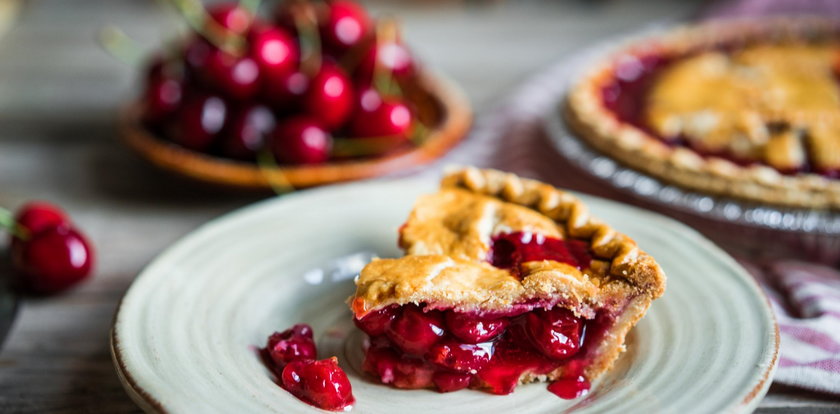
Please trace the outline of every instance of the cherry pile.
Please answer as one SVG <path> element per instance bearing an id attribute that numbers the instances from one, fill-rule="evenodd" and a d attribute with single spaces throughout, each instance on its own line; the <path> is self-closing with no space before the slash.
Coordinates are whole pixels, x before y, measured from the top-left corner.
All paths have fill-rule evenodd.
<path id="1" fill-rule="evenodd" d="M 238 160 L 257 161 L 262 153 L 271 154 L 275 162 L 282 164 L 320 164 L 331 160 L 380 155 L 412 145 L 412 132 L 417 120 L 410 102 L 401 95 L 399 85 L 416 75 L 414 59 L 397 35 L 393 22 L 375 22 L 360 5 L 348 0 L 308 2 L 292 0 L 281 2 L 270 19 L 260 17 L 234 3 L 216 3 L 207 10 L 207 21 L 172 50 L 153 59 L 146 72 L 142 104 L 142 121 L 153 133 L 190 150 Z"/>
<path id="2" fill-rule="evenodd" d="M 566 366 L 566 376 L 552 385 L 552 392 L 564 398 L 576 398 L 588 391 L 588 381 L 581 375 L 586 363 L 586 354 L 582 352 L 587 322 L 575 316 L 566 308 L 537 309 L 515 315 L 499 316 L 484 316 L 452 311 L 428 310 L 421 306 L 410 304 L 400 307 L 395 305 L 372 312 L 361 319 L 354 319 L 357 326 L 369 336 L 363 369 L 383 383 L 406 389 L 435 388 L 441 392 L 449 392 L 466 388 L 483 389 L 495 394 L 507 394 L 512 393 L 523 373 L 546 374 L 562 366 Z"/>
<path id="3" fill-rule="evenodd" d="M 84 235 L 73 226 L 65 212 L 56 206 L 45 202 L 32 202 L 23 206 L 11 220 L 3 220 L 3 226 L 11 232 L 10 247 L 13 268 L 15 272 L 15 284 L 23 290 L 37 294 L 48 294 L 60 292 L 86 279 L 91 273 L 94 261 L 93 249 Z M 7 212 L 0 211 L 5 218 Z"/>
<path id="4" fill-rule="evenodd" d="M 264 361 L 277 376 L 281 387 L 302 401 L 322 409 L 334 411 L 345 411 L 355 403 L 350 382 L 346 375 L 339 365 L 336 357 L 317 360 L 317 351 L 311 327 L 305 324 L 298 324 L 285 331 L 272 334 L 268 339 L 266 346 L 262 351 Z"/>

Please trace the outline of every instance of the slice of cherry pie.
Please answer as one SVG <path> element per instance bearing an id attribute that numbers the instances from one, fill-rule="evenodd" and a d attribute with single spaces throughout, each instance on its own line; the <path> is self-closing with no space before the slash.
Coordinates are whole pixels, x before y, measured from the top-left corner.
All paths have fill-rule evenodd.
<path id="1" fill-rule="evenodd" d="M 470 387 L 498 394 L 510 394 L 518 383 L 551 380 L 550 391 L 570 399 L 586 393 L 590 381 L 609 369 L 623 350 L 625 336 L 665 288 L 665 276 L 658 264 L 630 239 L 589 215 L 586 208 L 577 198 L 552 186 L 498 171 L 467 168 L 445 176 L 440 192 L 421 197 L 400 231 L 399 243 L 406 255 L 396 259 L 375 259 L 363 269 L 357 281 L 357 291 L 350 301 L 357 326 L 368 334 L 363 369 L 384 383 L 400 388 L 434 388 L 444 392 Z"/>

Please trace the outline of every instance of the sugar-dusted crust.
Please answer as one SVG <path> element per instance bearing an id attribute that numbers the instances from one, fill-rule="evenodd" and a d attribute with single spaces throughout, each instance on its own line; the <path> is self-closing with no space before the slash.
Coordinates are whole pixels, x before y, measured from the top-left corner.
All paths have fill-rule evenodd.
<path id="1" fill-rule="evenodd" d="M 840 181 L 815 174 L 785 175 L 766 165 L 741 166 L 722 158 L 712 156 L 704 157 L 685 147 L 669 146 L 657 138 L 631 125 L 621 122 L 602 103 L 602 88 L 613 80 L 615 66 L 622 56 L 658 53 L 669 56 L 679 56 L 695 50 L 713 49 L 717 46 L 742 42 L 758 42 L 773 43 L 796 42 L 808 43 L 817 39 L 824 40 L 840 33 L 840 28 L 836 21 L 814 18 L 732 21 L 716 22 L 681 28 L 667 34 L 634 42 L 590 69 L 569 94 L 564 110 L 567 121 L 578 134 L 599 150 L 632 167 L 671 183 L 695 190 L 773 204 L 803 207 L 833 209 L 840 208 Z M 827 151 L 819 150 L 820 157 L 839 151 L 836 144 Z M 788 151 L 783 146 L 767 150 Z M 776 157 L 767 157 L 771 162 Z"/>
<path id="2" fill-rule="evenodd" d="M 583 203 L 572 195 L 547 184 L 495 170 L 465 168 L 448 174 L 443 180 L 440 192 L 420 198 L 400 234 L 400 243 L 407 254 L 397 259 L 376 259 L 365 267 L 357 280 L 357 291 L 350 301 L 355 315 L 361 317 L 373 310 L 395 304 L 424 303 L 431 307 L 483 313 L 509 313 L 523 306 L 560 304 L 588 320 L 604 312 L 616 321 L 607 331 L 585 373 L 591 380 L 609 368 L 622 350 L 625 335 L 645 312 L 653 300 L 665 293 L 665 276 L 659 265 L 631 239 L 591 216 Z M 594 260 L 582 270 L 570 265 L 553 261 L 524 262 L 519 277 L 486 262 L 492 236 L 501 232 L 526 231 L 551 237 L 582 240 L 589 245 Z M 563 374 L 562 367 L 546 377 L 557 378 Z M 526 373 L 521 380 L 527 381 L 541 378 Z"/>

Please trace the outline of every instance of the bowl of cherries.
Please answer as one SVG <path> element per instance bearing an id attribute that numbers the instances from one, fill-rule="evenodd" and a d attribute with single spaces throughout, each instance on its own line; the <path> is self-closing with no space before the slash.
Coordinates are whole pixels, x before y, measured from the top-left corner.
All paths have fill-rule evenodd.
<path id="1" fill-rule="evenodd" d="M 121 111 L 121 134 L 127 145 L 156 166 L 197 180 L 233 187 L 258 189 L 283 187 L 298 188 L 373 177 L 423 165 L 442 156 L 466 135 L 472 120 L 470 105 L 459 88 L 441 76 L 419 65 L 402 40 L 397 23 L 392 19 L 372 19 L 360 5 L 348 0 L 320 1 L 287 0 L 276 5 L 268 17 L 241 3 L 215 3 L 205 9 L 199 2 L 172 1 L 180 7 L 192 30 L 146 61 L 141 97 Z"/>

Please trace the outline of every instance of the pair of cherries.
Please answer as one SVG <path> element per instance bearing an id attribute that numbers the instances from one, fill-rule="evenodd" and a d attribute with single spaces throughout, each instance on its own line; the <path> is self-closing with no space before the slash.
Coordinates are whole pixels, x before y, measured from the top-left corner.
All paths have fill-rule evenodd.
<path id="1" fill-rule="evenodd" d="M 262 21 L 235 3 L 216 4 L 208 12 L 209 18 L 229 35 L 244 41 L 239 54 L 234 54 L 213 44 L 200 33 L 191 37 L 175 59 L 158 59 L 149 67 L 144 96 L 144 121 L 153 129 L 185 148 L 235 159 L 253 161 L 261 151 L 270 151 L 279 162 L 286 164 L 319 164 L 334 158 L 334 136 L 339 135 L 360 148 L 374 147 L 374 155 L 408 144 L 414 116 L 408 104 L 402 98 L 381 93 L 373 86 L 378 68 L 398 80 L 413 74 L 413 62 L 407 49 L 398 41 L 376 41 L 372 21 L 363 8 L 351 1 L 338 0 L 324 3 L 284 2 L 277 8 L 273 23 Z M 321 44 L 315 66 L 310 56 L 302 56 L 304 35 L 300 34 L 301 22 L 311 25 Z M 313 21 L 301 19 L 301 10 L 318 10 Z M 366 150 L 349 156 L 371 154 Z"/>
<path id="2" fill-rule="evenodd" d="M 36 294 L 51 294 L 64 290 L 87 278 L 91 273 L 94 261 L 94 251 L 86 237 L 73 226 L 65 212 L 56 206 L 46 202 L 31 202 L 20 209 L 15 216 L 10 247 L 13 266 L 17 274 L 17 281 L 21 288 Z"/>
<path id="3" fill-rule="evenodd" d="M 302 401 L 322 409 L 334 411 L 346 411 L 355 403 L 350 382 L 345 373 L 338 364 L 337 357 L 317 360 L 317 351 L 311 326 L 304 324 L 298 324 L 282 332 L 276 332 L 269 337 L 263 352 L 267 356 L 266 361 L 278 375 L 281 386 Z"/>

